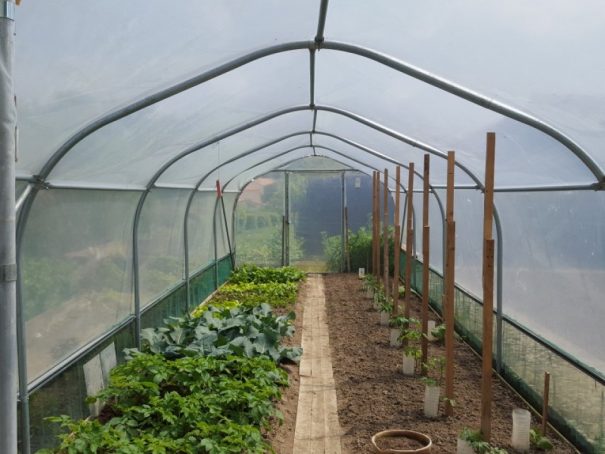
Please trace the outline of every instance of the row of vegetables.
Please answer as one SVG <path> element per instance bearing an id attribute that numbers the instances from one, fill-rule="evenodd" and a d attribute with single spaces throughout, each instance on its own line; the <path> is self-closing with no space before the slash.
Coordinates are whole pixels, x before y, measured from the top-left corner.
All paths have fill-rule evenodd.
<path id="1" fill-rule="evenodd" d="M 189 315 L 167 319 L 161 327 L 142 330 L 142 350 L 128 349 L 126 362 L 112 370 L 108 387 L 95 396 L 90 397 L 90 402 L 102 401 L 103 410 L 97 419 L 74 420 L 67 416 L 48 418 L 65 428 L 57 448 L 41 450 L 38 454 L 113 453 L 133 454 L 144 453 L 264 453 L 272 450 L 261 434 L 275 421 L 284 418 L 274 406 L 281 396 L 281 388 L 288 385 L 288 377 L 281 364 L 298 362 L 302 353 L 299 347 L 284 347 L 281 340 L 294 334 L 293 311 L 280 316 L 274 313 L 273 307 L 286 307 L 295 301 L 299 283 L 304 279 L 304 273 L 290 267 L 272 269 L 244 266 L 233 273 L 231 279 L 206 303 Z"/>

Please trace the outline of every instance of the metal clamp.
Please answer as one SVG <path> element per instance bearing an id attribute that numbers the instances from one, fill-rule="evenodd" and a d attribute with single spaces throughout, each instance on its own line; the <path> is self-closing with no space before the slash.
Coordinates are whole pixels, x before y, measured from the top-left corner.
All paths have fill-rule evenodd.
<path id="1" fill-rule="evenodd" d="M 6 265 L 0 265 L 0 283 L 4 283 L 13 282 L 17 281 L 17 264 L 8 264 Z"/>
<path id="2" fill-rule="evenodd" d="M 0 0 L 0 18 L 5 18 L 10 20 L 14 20 L 15 18 L 15 4 L 13 1 L 7 0 Z"/>

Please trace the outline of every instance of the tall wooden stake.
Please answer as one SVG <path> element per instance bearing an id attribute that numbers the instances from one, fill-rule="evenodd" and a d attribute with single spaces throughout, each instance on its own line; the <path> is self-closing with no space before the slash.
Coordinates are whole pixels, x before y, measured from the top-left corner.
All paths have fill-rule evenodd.
<path id="1" fill-rule="evenodd" d="M 447 178 L 446 227 L 446 260 L 444 284 L 445 284 L 443 305 L 446 330 L 445 335 L 446 364 L 445 371 L 445 389 L 446 403 L 445 407 L 447 416 L 453 416 L 454 384 L 454 324 L 455 270 L 455 233 L 454 210 L 454 188 L 455 152 L 449 150 L 448 155 Z"/>
<path id="2" fill-rule="evenodd" d="M 348 213 L 348 208 L 349 207 L 345 206 L 344 211 L 344 228 L 345 256 L 345 260 L 346 268 L 345 268 L 347 272 L 351 272 L 350 247 L 349 249 L 349 236 Z"/>
<path id="3" fill-rule="evenodd" d="M 429 280 L 430 276 L 429 272 L 430 242 L 429 209 L 429 193 L 430 161 L 430 155 L 425 153 L 424 158 L 423 187 L 423 267 L 422 290 L 422 307 L 421 311 L 422 331 L 424 335 L 421 339 L 421 364 L 426 364 L 428 359 L 428 318 L 429 296 Z M 427 373 L 424 367 L 421 369 L 423 374 Z"/>
<path id="4" fill-rule="evenodd" d="M 400 312 L 399 303 L 400 254 L 401 250 L 400 231 L 400 199 L 401 177 L 401 166 L 396 166 L 396 186 L 395 205 L 393 219 L 394 217 L 394 262 L 393 285 L 392 295 L 393 295 L 394 314 L 398 316 Z"/>
<path id="5" fill-rule="evenodd" d="M 487 136 L 485 177 L 483 241 L 484 239 L 483 274 L 483 329 L 482 352 L 482 374 L 481 397 L 481 432 L 485 441 L 490 441 L 491 435 L 492 378 L 492 368 L 493 354 L 492 350 L 493 334 L 493 292 L 494 270 L 494 241 L 492 237 L 493 215 L 493 200 L 495 156 L 495 133 L 489 132 Z"/>
<path id="6" fill-rule="evenodd" d="M 550 385 L 550 373 L 545 371 L 544 376 L 544 385 L 543 400 L 542 423 L 542 436 L 546 436 L 548 420 L 549 393 Z"/>
<path id="7" fill-rule="evenodd" d="M 383 275 L 384 283 L 383 281 L 385 297 L 388 299 L 390 293 L 389 288 L 389 238 L 388 233 L 389 219 L 388 196 L 388 169 L 385 168 L 384 173 L 384 187 L 383 210 L 383 215 L 384 219 L 383 224 L 383 246 L 384 264 Z"/>
<path id="8" fill-rule="evenodd" d="M 404 311 L 405 318 L 410 318 L 411 302 L 411 295 L 412 291 L 411 284 L 411 275 L 413 255 L 412 253 L 413 245 L 413 201 L 414 179 L 414 163 L 410 162 L 408 170 L 407 210 L 406 229 L 406 258 L 404 278 L 405 284 Z"/>
<path id="9" fill-rule="evenodd" d="M 372 274 L 376 277 L 378 277 L 377 268 L 377 263 L 376 256 L 377 258 L 376 249 L 376 226 L 377 218 L 376 211 L 377 213 L 376 200 L 377 177 L 377 173 L 375 170 L 373 173 L 372 202 Z"/>

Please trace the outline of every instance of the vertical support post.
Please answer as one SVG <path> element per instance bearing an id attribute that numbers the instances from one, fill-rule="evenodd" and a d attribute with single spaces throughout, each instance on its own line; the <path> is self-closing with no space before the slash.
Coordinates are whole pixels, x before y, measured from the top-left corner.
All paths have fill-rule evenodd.
<path id="1" fill-rule="evenodd" d="M 349 243 L 349 233 L 348 208 L 349 207 L 345 206 L 344 213 L 344 227 L 345 249 L 345 272 L 351 272 L 351 261 Z"/>
<path id="2" fill-rule="evenodd" d="M 497 370 L 500 375 L 503 371 L 503 235 L 498 210 L 494 204 L 494 220 L 496 228 L 497 244 L 496 292 L 496 356 Z"/>
<path id="3" fill-rule="evenodd" d="M 18 391 L 17 326 L 17 312 L 16 308 L 17 296 L 16 236 L 15 181 L 16 136 L 17 116 L 13 82 L 14 46 L 14 3 L 8 1 L 0 2 L 0 243 L 0 410 L 3 414 L 0 418 L 0 452 L 5 453 L 17 452 L 17 395 Z"/>
<path id="4" fill-rule="evenodd" d="M 424 154 L 423 177 L 423 267 L 422 290 L 422 300 L 421 317 L 422 331 L 423 335 L 421 339 L 421 364 L 426 364 L 428 360 L 428 319 L 429 297 L 429 284 L 430 272 L 429 268 L 430 246 L 429 206 L 429 198 L 430 184 L 429 180 L 430 174 L 430 154 Z M 426 369 L 422 367 L 422 373 L 426 374 Z"/>
<path id="5" fill-rule="evenodd" d="M 388 231 L 389 219 L 388 196 L 388 169 L 385 168 L 384 173 L 383 209 L 383 245 L 384 263 L 383 276 L 384 282 L 383 281 L 385 297 L 388 299 L 390 293 L 389 288 L 389 270 L 390 266 L 389 261 L 389 240 Z"/>
<path id="6" fill-rule="evenodd" d="M 411 304 L 411 295 L 412 291 L 411 280 L 411 275 L 413 255 L 413 201 L 414 179 L 414 163 L 410 161 L 408 169 L 407 211 L 406 228 L 406 254 L 405 273 L 404 277 L 405 285 L 404 313 L 406 318 L 410 318 Z"/>
<path id="7" fill-rule="evenodd" d="M 446 328 L 445 337 L 446 362 L 445 373 L 446 416 L 453 416 L 454 384 L 454 344 L 455 340 L 454 336 L 455 322 L 454 318 L 455 292 L 455 233 L 454 210 L 454 183 L 455 161 L 455 152 L 449 150 L 448 154 L 447 177 L 446 220 L 447 225 L 446 242 L 446 250 L 445 283 L 443 308 Z"/>
<path id="8" fill-rule="evenodd" d="M 375 204 L 376 182 L 376 171 L 372 171 L 372 194 L 371 198 L 372 202 L 371 218 L 372 222 L 372 231 L 371 254 L 371 273 L 376 277 L 376 246 L 375 242 L 376 228 L 376 208 Z"/>
<path id="9" fill-rule="evenodd" d="M 374 206 L 373 226 L 374 228 L 373 232 L 374 248 L 374 267 L 373 271 L 377 281 L 380 279 L 380 261 L 379 238 L 379 232 L 380 220 L 379 215 L 380 211 L 379 202 L 380 173 L 377 170 L 375 173 L 375 180 L 373 196 Z"/>
<path id="10" fill-rule="evenodd" d="M 548 420 L 549 393 L 550 387 L 550 373 L 545 371 L 544 376 L 544 384 L 543 399 L 542 422 L 542 436 L 546 436 Z"/>
<path id="11" fill-rule="evenodd" d="M 400 232 L 401 228 L 400 219 L 400 206 L 401 184 L 401 166 L 396 166 L 396 179 L 395 186 L 396 188 L 394 213 L 393 217 L 394 221 L 394 266 L 393 281 L 392 285 L 393 303 L 394 315 L 400 315 L 399 300 L 400 263 L 401 242 L 400 239 Z"/>
<path id="12" fill-rule="evenodd" d="M 343 170 L 341 173 L 341 252 L 341 258 L 340 271 L 344 272 L 346 265 L 347 244 L 346 237 L 346 213 L 345 190 L 345 174 Z"/>
<path id="13" fill-rule="evenodd" d="M 489 132 L 487 136 L 485 178 L 483 240 L 483 323 L 482 358 L 481 410 L 481 433 L 486 441 L 490 441 L 491 435 L 492 376 L 493 358 L 492 350 L 493 340 L 493 291 L 494 269 L 494 241 L 492 237 L 494 184 L 495 148 L 495 133 Z"/>
<path id="14" fill-rule="evenodd" d="M 285 250 L 283 250 L 284 258 L 284 265 L 290 265 L 290 214 L 289 179 L 289 173 L 285 171 L 284 178 L 284 211 L 285 215 L 284 230 L 284 239 L 285 237 L 284 246 Z"/>
<path id="15" fill-rule="evenodd" d="M 217 232 L 216 219 L 216 213 L 218 205 L 215 201 L 215 204 L 213 214 L 213 236 L 214 246 L 214 270 L 215 290 L 218 289 L 219 283 L 218 260 Z"/>
<path id="16" fill-rule="evenodd" d="M 186 286 L 186 311 L 189 312 L 191 307 L 191 293 L 189 265 L 189 245 L 188 222 L 190 203 L 187 203 L 184 215 L 183 232 L 184 254 L 184 270 Z M 198 190 L 194 190 L 190 198 L 194 196 L 197 191 Z"/>

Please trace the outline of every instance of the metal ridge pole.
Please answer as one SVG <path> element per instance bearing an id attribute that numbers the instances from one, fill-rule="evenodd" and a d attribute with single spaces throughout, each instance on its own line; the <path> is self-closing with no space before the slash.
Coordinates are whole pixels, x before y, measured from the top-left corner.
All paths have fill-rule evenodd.
<path id="1" fill-rule="evenodd" d="M 321 0 L 317 31 L 316 35 L 314 40 L 317 45 L 321 45 L 324 41 L 324 36 L 325 26 L 327 14 L 328 4 L 328 0 Z"/>
<path id="2" fill-rule="evenodd" d="M 0 453 L 17 453 L 17 429 L 18 362 L 17 351 L 17 281 L 15 183 L 16 138 L 17 116 L 13 81 L 15 24 L 14 23 L 14 2 L 2 1 L 0 12 L 0 243 L 0 409 Z"/>

